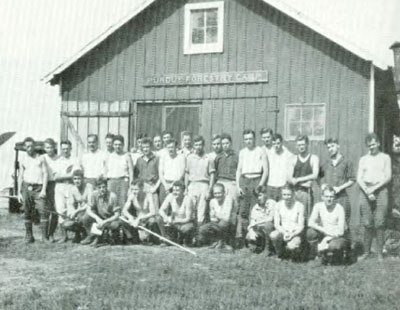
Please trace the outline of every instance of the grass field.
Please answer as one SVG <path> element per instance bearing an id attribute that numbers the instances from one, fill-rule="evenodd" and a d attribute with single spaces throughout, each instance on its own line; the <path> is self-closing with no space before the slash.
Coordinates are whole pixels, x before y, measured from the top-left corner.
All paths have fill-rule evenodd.
<path id="1" fill-rule="evenodd" d="M 254 309 L 400 309 L 400 259 L 391 257 L 380 263 L 374 258 L 348 266 L 322 266 L 316 261 L 305 263 L 282 262 L 261 255 L 252 255 L 244 249 L 233 253 L 222 253 L 204 248 L 196 249 L 198 258 L 174 248 L 135 246 L 107 246 L 94 249 L 69 243 L 49 245 L 37 243 L 28 246 L 23 243 L 23 224 L 22 217 L 3 212 L 0 217 L 0 309 L 80 310 L 89 309 Z M 40 237 L 37 229 L 35 235 Z"/>

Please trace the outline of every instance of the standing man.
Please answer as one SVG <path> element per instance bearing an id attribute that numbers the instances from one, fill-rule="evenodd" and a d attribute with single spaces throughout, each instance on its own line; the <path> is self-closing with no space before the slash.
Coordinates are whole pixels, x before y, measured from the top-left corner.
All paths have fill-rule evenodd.
<path id="1" fill-rule="evenodd" d="M 142 133 L 137 136 L 136 141 L 137 148 L 132 148 L 131 151 L 131 156 L 133 165 L 135 166 L 136 164 L 137 159 L 141 157 L 143 155 L 142 148 L 142 140 L 147 137 L 147 134 L 143 133 Z"/>
<path id="2" fill-rule="evenodd" d="M 64 217 L 67 212 L 67 203 L 68 197 L 72 187 L 72 177 L 74 169 L 78 168 L 77 160 L 71 156 L 71 143 L 69 140 L 61 141 L 60 146 L 61 153 L 56 163 L 55 170 L 54 179 L 56 183 L 55 190 L 55 205 L 57 213 L 61 215 L 58 220 L 60 227 L 62 237 L 58 242 L 64 242 L 68 241 L 67 233 L 62 224 L 64 221 Z"/>
<path id="3" fill-rule="evenodd" d="M 186 168 L 186 159 L 184 155 L 177 153 L 177 142 L 175 139 L 171 139 L 167 145 L 168 154 L 163 157 L 159 157 L 159 176 L 161 184 L 160 189 L 160 194 L 159 199 L 161 204 L 171 191 L 173 183 L 177 181 L 184 181 L 185 174 Z"/>
<path id="4" fill-rule="evenodd" d="M 44 141 L 44 149 L 46 153 L 42 155 L 47 167 L 48 179 L 46 191 L 46 199 L 47 207 L 49 211 L 55 211 L 55 182 L 54 178 L 56 162 L 57 162 L 58 156 L 56 152 L 56 142 L 51 138 L 49 138 Z M 48 236 L 50 241 L 54 242 L 54 233 L 56 229 L 58 222 L 58 216 L 54 213 L 49 213 L 49 221 Z"/>
<path id="5" fill-rule="evenodd" d="M 168 154 L 168 150 L 167 147 L 169 143 L 173 138 L 173 137 L 172 133 L 168 131 L 164 131 L 161 136 L 162 138 L 163 147 L 162 149 L 158 151 L 158 155 L 160 158 L 160 159 Z"/>
<path id="6" fill-rule="evenodd" d="M 162 149 L 162 140 L 161 135 L 158 135 L 158 134 L 153 137 L 153 153 L 158 156 L 158 152 Z"/>
<path id="7" fill-rule="evenodd" d="M 243 238 L 245 237 L 249 223 L 249 215 L 251 207 L 257 203 L 257 197 L 256 195 L 257 189 L 264 186 L 268 177 L 268 161 L 266 153 L 262 148 L 255 145 L 255 131 L 246 128 L 243 132 L 245 147 L 239 153 L 239 160 L 236 175 L 236 183 L 238 187 L 237 190 L 240 196 L 239 201 L 239 214 L 237 232 L 237 236 L 240 241 L 239 247 L 241 247 L 244 242 Z"/>
<path id="8" fill-rule="evenodd" d="M 144 192 L 148 194 L 152 197 L 154 206 L 157 213 L 160 205 L 159 202 L 159 197 L 158 193 L 161 182 L 159 176 L 159 158 L 153 154 L 151 150 L 152 142 L 150 138 L 144 138 L 142 141 L 142 146 L 143 156 L 138 159 L 135 168 L 135 175 L 144 182 Z"/>
<path id="9" fill-rule="evenodd" d="M 273 144 L 273 130 L 270 128 L 262 128 L 260 131 L 260 133 L 263 144 L 262 148 L 263 148 L 267 155 L 267 156 L 269 160 L 269 155 L 274 151 Z"/>
<path id="10" fill-rule="evenodd" d="M 107 160 L 106 167 L 108 182 L 108 189 L 112 192 L 117 195 L 117 207 L 122 208 L 127 200 L 129 185 L 133 179 L 133 166 L 132 162 L 131 157 L 128 153 L 124 152 L 124 137 L 121 135 L 114 135 L 113 146 L 114 152 L 109 155 Z"/>
<path id="11" fill-rule="evenodd" d="M 332 138 L 328 138 L 325 142 L 330 158 L 322 164 L 320 173 L 322 186 L 320 187 L 323 189 L 328 186 L 333 188 L 337 202 L 344 208 L 347 225 L 350 223 L 351 208 L 350 201 L 347 191 L 355 182 L 355 176 L 352 162 L 343 156 L 340 151 L 340 147 L 338 139 Z"/>
<path id="12" fill-rule="evenodd" d="M 43 159 L 35 150 L 35 142 L 30 136 L 24 139 L 24 147 L 26 151 L 26 156 L 20 160 L 19 187 L 19 201 L 24 205 L 26 235 L 25 239 L 27 243 L 33 243 L 34 239 L 32 229 L 32 222 L 36 222 L 38 213 L 40 218 L 41 234 L 41 241 L 44 242 L 48 241 L 48 210 L 46 204 L 46 191 L 48 175 L 46 164 Z"/>
<path id="13" fill-rule="evenodd" d="M 300 201 L 305 206 L 305 217 L 308 218 L 311 213 L 313 205 L 313 198 L 312 185 L 313 181 L 317 180 L 319 173 L 319 158 L 309 152 L 309 138 L 305 135 L 299 135 L 296 139 L 296 145 L 298 154 L 292 162 L 289 172 L 290 183 L 294 185 L 296 200 Z"/>
<path id="14" fill-rule="evenodd" d="M 282 187 L 286 185 L 288 181 L 288 169 L 290 165 L 293 160 L 294 156 L 288 149 L 283 147 L 283 137 L 279 134 L 275 134 L 272 138 L 273 147 L 269 152 L 268 156 L 269 166 L 269 175 L 267 185 L 267 193 L 268 197 L 278 202 L 280 199 L 280 195 Z"/>
<path id="15" fill-rule="evenodd" d="M 209 158 L 214 161 L 215 161 L 216 157 L 222 152 L 221 138 L 222 137 L 218 134 L 212 136 L 212 142 L 211 146 L 213 151 L 208 154 Z"/>
<path id="16" fill-rule="evenodd" d="M 383 259 L 384 232 L 385 232 L 386 219 L 388 211 L 388 191 L 387 186 L 391 179 L 392 174 L 391 167 L 391 159 L 388 155 L 380 151 L 380 141 L 376 133 L 372 133 L 367 136 L 365 141 L 370 152 L 360 158 L 357 176 L 357 181 L 361 189 L 360 198 L 361 219 L 364 226 L 364 249 L 365 253 L 360 259 L 366 258 L 370 255 L 370 251 L 375 228 L 376 236 L 376 241 L 379 261 Z"/>
<path id="17" fill-rule="evenodd" d="M 207 201 L 212 197 L 212 190 L 215 179 L 215 165 L 213 160 L 204 151 L 204 146 L 205 142 L 203 136 L 196 136 L 194 139 L 194 153 L 190 154 L 187 159 L 186 172 L 185 184 L 187 188 L 189 197 L 195 200 L 195 208 L 194 208 L 197 221 L 198 227 L 206 221 L 206 211 Z"/>
<path id="18" fill-rule="evenodd" d="M 110 133 L 108 133 L 105 137 L 105 150 L 107 155 L 111 154 L 114 151 L 113 146 L 114 134 Z"/>
<path id="19" fill-rule="evenodd" d="M 96 181 L 98 178 L 106 176 L 106 158 L 105 153 L 100 150 L 98 146 L 98 136 L 95 134 L 89 134 L 87 139 L 88 149 L 82 156 L 80 165 L 83 169 L 85 178 L 85 182 L 92 184 L 95 188 Z"/>
<path id="20" fill-rule="evenodd" d="M 221 183 L 224 187 L 226 195 L 230 196 L 237 202 L 238 198 L 238 194 L 236 180 L 236 172 L 238 165 L 238 158 L 237 154 L 233 151 L 232 146 L 232 139 L 230 135 L 226 134 L 222 134 L 221 136 L 222 152 L 217 156 L 215 160 L 216 178 L 216 182 Z"/>
<path id="21" fill-rule="evenodd" d="M 181 153 L 187 157 L 193 151 L 192 144 L 192 133 L 188 131 L 184 131 L 182 134 L 182 147 L 179 153 Z"/>

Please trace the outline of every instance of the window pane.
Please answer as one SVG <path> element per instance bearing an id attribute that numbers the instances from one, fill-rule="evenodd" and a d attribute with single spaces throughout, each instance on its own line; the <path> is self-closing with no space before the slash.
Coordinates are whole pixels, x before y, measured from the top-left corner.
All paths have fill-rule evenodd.
<path id="1" fill-rule="evenodd" d="M 217 41 L 217 35 L 218 31 L 217 27 L 207 27 L 206 32 L 206 43 L 216 43 Z"/>
<path id="2" fill-rule="evenodd" d="M 314 134 L 312 134 L 316 137 L 322 137 L 323 139 L 325 130 L 324 122 L 315 122 L 314 125 Z"/>
<path id="3" fill-rule="evenodd" d="M 298 108 L 288 107 L 287 110 L 287 118 L 288 122 L 296 121 L 300 121 L 300 114 L 301 110 Z"/>
<path id="4" fill-rule="evenodd" d="M 323 106 L 319 107 L 315 107 L 314 110 L 314 119 L 315 121 L 324 122 L 325 120 L 325 107 L 321 107 Z"/>
<path id="5" fill-rule="evenodd" d="M 203 29 L 193 29 L 192 32 L 192 43 L 195 44 L 203 44 L 204 42 L 204 33 Z"/>
<path id="6" fill-rule="evenodd" d="M 300 132 L 300 123 L 298 122 L 292 122 L 290 123 L 289 124 L 289 136 L 296 137 Z"/>
<path id="7" fill-rule="evenodd" d="M 304 122 L 302 123 L 301 124 L 301 134 L 305 135 L 312 136 L 312 127 L 310 122 Z"/>
<path id="8" fill-rule="evenodd" d="M 194 10 L 191 15 L 192 17 L 192 26 L 193 28 L 197 28 L 204 27 L 204 10 Z"/>
<path id="9" fill-rule="evenodd" d="M 313 112 L 313 107 L 304 107 L 302 110 L 302 120 L 305 121 L 310 121 L 312 120 Z"/>
<path id="10" fill-rule="evenodd" d="M 218 13 L 217 15 L 218 10 L 216 9 L 208 9 L 210 10 L 206 10 L 207 20 L 207 26 L 217 26 L 218 24 Z"/>

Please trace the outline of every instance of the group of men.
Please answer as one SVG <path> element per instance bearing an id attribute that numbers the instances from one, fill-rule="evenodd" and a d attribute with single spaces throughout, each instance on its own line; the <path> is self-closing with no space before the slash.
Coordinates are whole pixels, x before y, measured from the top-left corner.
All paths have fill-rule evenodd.
<path id="1" fill-rule="evenodd" d="M 243 130 L 244 148 L 237 154 L 232 147 L 232 137 L 227 134 L 213 135 L 211 143 L 212 153 L 205 153 L 205 138 L 186 132 L 181 133 L 181 147 L 169 131 L 151 138 L 144 135 L 137 136 L 137 148 L 124 152 L 124 136 L 108 134 L 105 138 L 105 150 L 100 150 L 98 135 L 90 134 L 87 138 L 87 151 L 78 159 L 71 155 L 71 141 L 60 141 L 60 155 L 56 151 L 56 143 L 50 138 L 44 141 L 45 154 L 39 155 L 35 150 L 35 141 L 31 138 L 25 138 L 26 157 L 21 160 L 19 177 L 20 191 L 19 196 L 25 210 L 26 242 L 33 243 L 32 223 L 40 222 L 42 242 L 54 241 L 54 234 L 58 225 L 61 233 L 60 243 L 68 241 L 68 231 L 74 231 L 74 242 L 96 246 L 104 242 L 131 244 L 141 243 L 150 244 L 158 243 L 157 234 L 187 246 L 199 246 L 208 245 L 212 248 L 225 249 L 247 247 L 254 252 L 295 258 L 305 254 L 312 259 L 319 253 L 324 257 L 340 257 L 352 246 L 348 231 L 351 214 L 350 200 L 346 190 L 357 181 L 361 190 L 359 200 L 364 228 L 364 258 L 369 256 L 373 237 L 375 233 L 379 260 L 383 258 L 384 229 L 388 210 L 387 186 L 391 178 L 390 156 L 381 152 L 377 134 L 369 134 L 366 138 L 368 153 L 360 159 L 357 176 L 355 176 L 352 162 L 341 153 L 338 139 L 329 138 L 325 142 L 330 159 L 321 164 L 317 155 L 309 153 L 309 138 L 303 135 L 296 138 L 296 156 L 286 148 L 282 136 L 265 127 L 260 131 L 262 146 L 256 146 L 256 133 L 252 130 Z M 321 186 L 322 200 L 314 205 L 313 183 Z"/>

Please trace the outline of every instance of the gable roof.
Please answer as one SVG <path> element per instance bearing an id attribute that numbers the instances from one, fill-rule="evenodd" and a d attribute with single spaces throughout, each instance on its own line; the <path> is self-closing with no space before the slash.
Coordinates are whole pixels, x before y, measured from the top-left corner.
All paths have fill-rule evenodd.
<path id="1" fill-rule="evenodd" d="M 262 0 L 267 4 L 271 6 L 295 20 L 318 33 L 335 43 L 341 46 L 355 55 L 367 61 L 371 61 L 375 66 L 384 70 L 388 68 L 386 64 L 375 58 L 368 52 L 336 34 L 332 31 L 281 0 Z M 42 81 L 53 84 L 57 84 L 56 78 L 64 71 L 81 58 L 97 46 L 124 25 L 139 14 L 157 0 L 143 0 L 140 4 L 128 14 L 107 29 L 102 33 L 87 44 L 74 55 L 58 66 L 42 78 Z"/>

